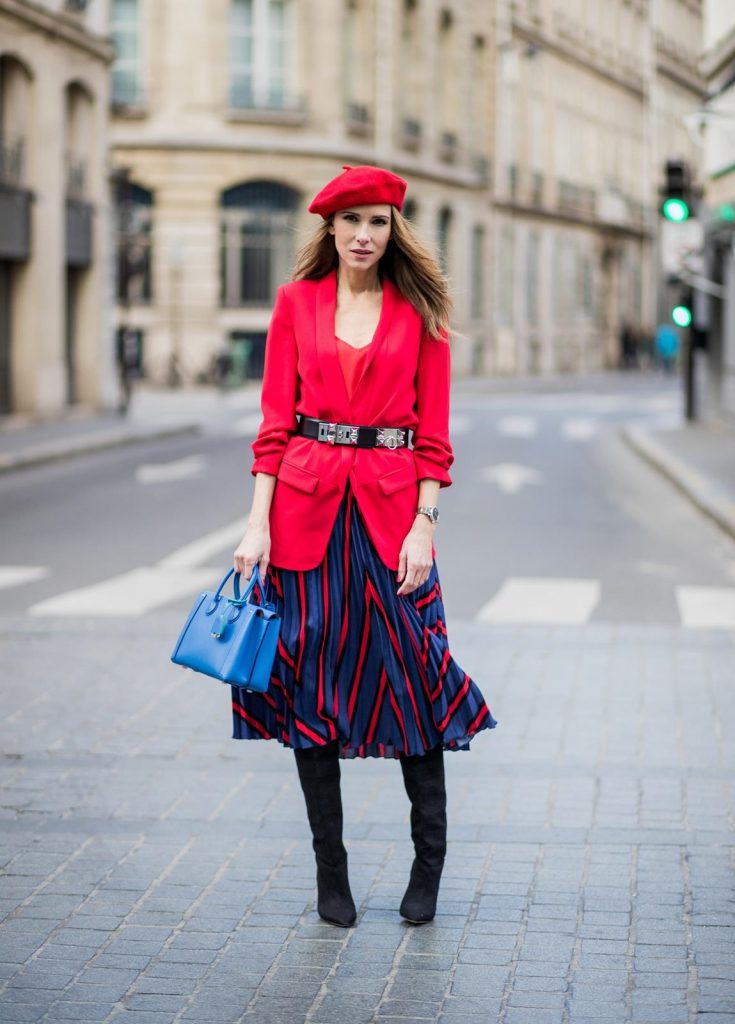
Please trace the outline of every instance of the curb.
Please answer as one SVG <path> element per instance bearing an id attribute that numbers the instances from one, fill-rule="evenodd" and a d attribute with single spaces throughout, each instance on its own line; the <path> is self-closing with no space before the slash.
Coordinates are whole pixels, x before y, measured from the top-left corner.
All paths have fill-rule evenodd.
<path id="1" fill-rule="evenodd" d="M 143 428 L 138 432 L 128 430 L 114 430 L 89 436 L 82 435 L 40 445 L 15 454 L 0 453 L 0 474 L 20 469 L 41 465 L 92 452 L 144 442 L 166 439 L 201 432 L 199 424 L 191 422 L 172 427 L 148 429 Z"/>
<path id="2" fill-rule="evenodd" d="M 700 510 L 715 522 L 718 526 L 735 539 L 735 503 L 729 500 L 704 477 L 681 460 L 653 438 L 648 430 L 638 427 L 623 427 L 620 431 L 621 436 L 629 447 L 664 476 Z"/>

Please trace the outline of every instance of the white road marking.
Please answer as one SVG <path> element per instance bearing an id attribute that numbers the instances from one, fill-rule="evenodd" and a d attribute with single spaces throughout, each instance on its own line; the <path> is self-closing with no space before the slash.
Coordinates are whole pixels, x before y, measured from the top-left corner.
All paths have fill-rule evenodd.
<path id="1" fill-rule="evenodd" d="M 242 517 L 223 527 L 213 531 L 183 546 L 158 561 L 157 566 L 163 569 L 187 569 L 200 565 L 214 555 L 218 555 L 226 549 L 231 547 L 233 552 L 245 532 L 247 521 L 246 517 Z"/>
<path id="2" fill-rule="evenodd" d="M 599 422 L 591 418 L 579 418 L 570 418 L 563 421 L 562 426 L 562 433 L 567 439 L 575 441 L 588 441 L 599 432 Z"/>
<path id="3" fill-rule="evenodd" d="M 601 587 L 599 581 L 588 579 L 520 577 L 511 577 L 506 579 L 497 594 L 480 609 L 475 620 L 482 622 L 509 623 L 582 624 L 588 621 L 599 600 Z"/>
<path id="4" fill-rule="evenodd" d="M 146 612 L 204 589 L 213 589 L 231 564 L 231 555 L 245 531 L 247 521 L 244 516 L 175 550 L 152 566 L 138 568 L 84 587 L 72 589 L 32 605 L 28 610 L 32 615 L 91 616 L 119 616 L 138 617 Z M 221 557 L 222 571 L 197 567 L 215 555 Z"/>
<path id="5" fill-rule="evenodd" d="M 529 416 L 513 415 L 500 417 L 497 424 L 497 429 L 499 433 L 505 436 L 526 437 L 534 436 L 537 432 L 537 423 L 535 418 Z"/>
<path id="6" fill-rule="evenodd" d="M 32 605 L 28 610 L 31 615 L 88 616 L 115 616 L 138 617 L 153 609 L 211 586 L 213 582 L 212 570 L 205 569 L 163 569 L 159 566 L 135 569 L 92 585 L 71 590 Z"/>
<path id="7" fill-rule="evenodd" d="M 48 568 L 39 566 L 0 566 L 0 589 L 5 589 L 23 584 L 44 578 L 48 575 Z"/>
<path id="8" fill-rule="evenodd" d="M 449 424 L 450 435 L 455 436 L 460 435 L 464 435 L 470 432 L 472 428 L 472 420 L 470 416 L 462 413 L 450 413 Z"/>
<path id="9" fill-rule="evenodd" d="M 682 623 L 686 628 L 701 629 L 735 629 L 735 588 L 695 586 L 676 586 L 675 591 Z"/>
<path id="10" fill-rule="evenodd" d="M 241 418 L 233 423 L 230 428 L 230 434 L 233 436 L 256 436 L 262 420 L 262 415 L 259 413 L 253 413 Z"/>
<path id="11" fill-rule="evenodd" d="M 482 480 L 489 483 L 496 483 L 499 489 L 505 493 L 516 493 L 523 487 L 527 485 L 537 485 L 543 480 L 543 474 L 534 468 L 519 464 L 507 463 L 503 463 L 485 467 L 478 472 L 478 477 Z"/>
<path id="12" fill-rule="evenodd" d="M 195 477 L 201 474 L 205 465 L 205 458 L 199 454 L 166 463 L 150 464 L 142 464 L 136 468 L 136 478 L 138 482 L 146 484 L 163 482 L 167 482 Z"/>

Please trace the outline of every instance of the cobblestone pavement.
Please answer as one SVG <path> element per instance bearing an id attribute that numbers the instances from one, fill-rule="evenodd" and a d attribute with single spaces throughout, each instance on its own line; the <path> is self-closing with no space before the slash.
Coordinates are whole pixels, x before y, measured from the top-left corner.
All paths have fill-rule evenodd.
<path id="1" fill-rule="evenodd" d="M 667 1024 L 735 1022 L 735 944 L 733 888 L 733 774 L 735 735 L 735 635 L 652 626 L 516 627 L 449 623 L 453 654 L 479 682 L 500 725 L 475 739 L 471 753 L 447 754 L 451 844 L 435 922 L 417 929 L 400 921 L 397 911 L 411 860 L 407 804 L 395 762 L 348 762 L 343 767 L 346 831 L 359 922 L 345 931 L 318 920 L 309 835 L 291 754 L 273 742 L 237 743 L 230 739 L 229 691 L 167 662 L 180 619 L 169 612 L 126 623 L 6 620 L 2 626 L 0 909 L 0 1021 L 244 1022 L 248 1024 L 407 1024 L 430 1021 L 469 1024 Z"/>

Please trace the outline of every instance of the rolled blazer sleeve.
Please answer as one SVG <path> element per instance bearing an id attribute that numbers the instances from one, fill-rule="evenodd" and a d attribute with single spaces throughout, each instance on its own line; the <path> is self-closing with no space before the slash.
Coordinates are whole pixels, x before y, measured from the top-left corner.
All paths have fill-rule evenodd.
<path id="1" fill-rule="evenodd" d="M 262 420 L 256 437 L 251 446 L 255 456 L 250 472 L 255 475 L 259 472 L 276 475 L 278 471 L 289 436 L 297 428 L 295 408 L 298 388 L 297 350 L 288 298 L 282 285 L 277 292 L 266 340 L 264 370 L 261 397 Z"/>
<path id="2" fill-rule="evenodd" d="M 417 410 L 418 423 L 413 439 L 413 449 L 418 479 L 429 478 L 438 480 L 443 488 L 453 483 L 448 471 L 455 458 L 449 438 L 450 378 L 450 345 L 446 332 L 438 338 L 432 338 L 424 330 L 420 346 L 416 380 Z"/>

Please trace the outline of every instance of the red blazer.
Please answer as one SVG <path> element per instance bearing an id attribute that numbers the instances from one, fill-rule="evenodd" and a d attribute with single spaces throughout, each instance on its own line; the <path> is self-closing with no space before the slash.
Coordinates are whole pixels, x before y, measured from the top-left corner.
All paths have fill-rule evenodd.
<path id="1" fill-rule="evenodd" d="M 437 340 L 426 335 L 419 312 L 388 279 L 384 279 L 382 308 L 378 325 L 350 402 L 340 365 L 335 338 L 336 270 L 319 280 L 301 280 L 279 287 L 267 337 L 261 403 L 263 418 L 252 446 L 255 457 L 250 472 L 277 475 L 270 513 L 271 564 L 282 568 L 303 570 L 316 567 L 322 561 L 348 478 L 367 529 L 382 561 L 397 571 L 400 549 L 416 515 L 419 479 L 434 478 L 444 487 L 452 483 L 448 470 L 454 458 L 448 432 L 450 372 L 450 346 L 446 336 Z M 328 444 L 296 434 L 296 414 L 351 424 L 409 428 L 414 431 L 413 448 L 359 448 Z"/>

